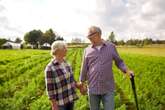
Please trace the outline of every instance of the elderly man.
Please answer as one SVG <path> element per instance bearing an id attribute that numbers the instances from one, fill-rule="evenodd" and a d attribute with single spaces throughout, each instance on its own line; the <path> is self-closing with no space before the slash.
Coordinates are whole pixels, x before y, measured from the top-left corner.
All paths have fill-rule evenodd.
<path id="1" fill-rule="evenodd" d="M 109 42 L 105 42 L 101 37 L 101 35 L 102 33 L 100 28 L 95 26 L 93 26 L 89 28 L 88 36 L 87 36 L 89 40 L 90 40 L 92 45 L 88 46 L 84 51 L 83 61 L 82 64 L 80 76 L 80 81 L 83 86 L 86 80 L 88 83 L 88 91 L 90 107 L 90 110 L 100 110 L 100 102 L 104 103 L 103 104 L 104 110 L 114 110 L 114 79 L 112 69 L 113 60 L 114 60 L 116 65 L 122 72 L 127 73 L 131 76 L 130 77 L 134 74 L 129 70 L 128 69 L 121 58 L 120 58 L 115 46 L 115 45 Z M 82 88 L 81 91 L 82 94 L 85 94 L 86 90 Z"/>
<path id="2" fill-rule="evenodd" d="M 66 46 L 65 42 L 61 41 L 56 41 L 52 44 L 51 49 L 51 54 L 53 57 L 53 58 L 50 62 L 46 67 L 45 71 L 45 75 L 46 87 L 49 99 L 50 99 L 52 107 L 52 110 L 73 110 L 74 101 L 79 98 L 78 97 L 75 91 L 76 87 L 79 88 L 77 84 L 74 79 L 71 67 L 64 58 L 66 55 L 67 50 L 67 46 Z"/>

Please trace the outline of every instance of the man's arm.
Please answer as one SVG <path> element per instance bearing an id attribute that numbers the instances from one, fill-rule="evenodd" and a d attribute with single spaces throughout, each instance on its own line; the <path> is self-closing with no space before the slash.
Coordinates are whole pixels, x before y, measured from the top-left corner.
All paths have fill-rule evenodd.
<path id="1" fill-rule="evenodd" d="M 78 83 L 81 94 L 84 95 L 87 93 L 87 88 L 85 82 L 87 79 L 88 66 L 87 62 L 87 58 L 85 58 L 86 51 L 84 49 L 84 52 L 82 62 L 81 69 L 80 76 L 79 80 L 80 78 L 80 82 Z"/>
<path id="2" fill-rule="evenodd" d="M 115 64 L 122 72 L 126 73 L 127 72 L 127 68 L 125 64 L 121 58 L 120 57 L 115 46 L 115 45 L 112 46 L 113 50 L 113 58 L 115 62 Z"/>
<path id="3" fill-rule="evenodd" d="M 113 46 L 113 58 L 117 67 L 124 73 L 127 73 L 130 77 L 134 76 L 134 75 L 133 71 L 129 70 L 122 59 L 120 57 L 114 44 Z"/>
<path id="4" fill-rule="evenodd" d="M 82 61 L 81 69 L 80 74 L 80 79 L 79 77 L 80 81 L 81 82 L 85 82 L 87 79 L 87 74 L 88 70 L 87 59 L 85 56 L 86 52 L 86 50 L 84 50 Z"/>

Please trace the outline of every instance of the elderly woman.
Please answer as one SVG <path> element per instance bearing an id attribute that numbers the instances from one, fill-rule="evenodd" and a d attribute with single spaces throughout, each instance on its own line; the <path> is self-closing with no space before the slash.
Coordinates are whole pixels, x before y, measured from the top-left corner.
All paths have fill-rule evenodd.
<path id="1" fill-rule="evenodd" d="M 56 41 L 52 44 L 51 49 L 51 55 L 54 57 L 46 67 L 45 72 L 46 90 L 47 90 L 48 96 L 51 102 L 52 110 L 73 110 L 74 102 L 78 97 L 75 91 L 76 87 L 79 88 L 74 79 L 73 74 L 71 67 L 67 62 L 64 57 L 66 56 L 67 48 L 66 43 L 62 41 Z"/>

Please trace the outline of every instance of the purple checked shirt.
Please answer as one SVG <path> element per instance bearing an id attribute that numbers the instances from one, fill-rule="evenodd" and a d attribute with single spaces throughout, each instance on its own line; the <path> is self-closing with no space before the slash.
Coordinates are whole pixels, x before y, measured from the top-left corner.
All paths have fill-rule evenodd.
<path id="1" fill-rule="evenodd" d="M 126 71 L 126 66 L 123 61 L 120 57 L 116 49 L 115 45 L 109 42 L 103 42 L 102 46 L 101 46 L 100 50 L 93 46 L 92 45 L 88 47 L 84 50 L 84 54 L 82 64 L 80 76 L 80 81 L 85 82 L 87 79 L 89 92 L 91 94 L 104 94 L 108 92 L 114 91 L 114 79 L 112 69 L 113 60 L 114 60 L 116 65 L 119 69 L 125 73 Z"/>

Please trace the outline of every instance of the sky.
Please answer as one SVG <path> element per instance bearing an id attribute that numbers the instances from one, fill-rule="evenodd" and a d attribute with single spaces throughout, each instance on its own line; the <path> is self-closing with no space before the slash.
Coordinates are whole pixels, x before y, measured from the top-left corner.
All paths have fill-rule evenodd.
<path id="1" fill-rule="evenodd" d="M 70 42 L 72 38 L 80 38 L 85 41 L 88 41 L 86 37 L 88 29 L 91 25 L 99 26 L 102 30 L 103 35 L 102 36 L 105 40 L 112 31 L 114 31 L 117 40 L 139 39 L 148 38 L 165 40 L 165 0 L 0 0 L 0 38 L 5 38 L 14 40 L 17 36 L 23 39 L 25 33 L 30 31 L 34 29 L 39 29 L 44 32 L 50 28 L 51 28 L 68 42 Z"/>

